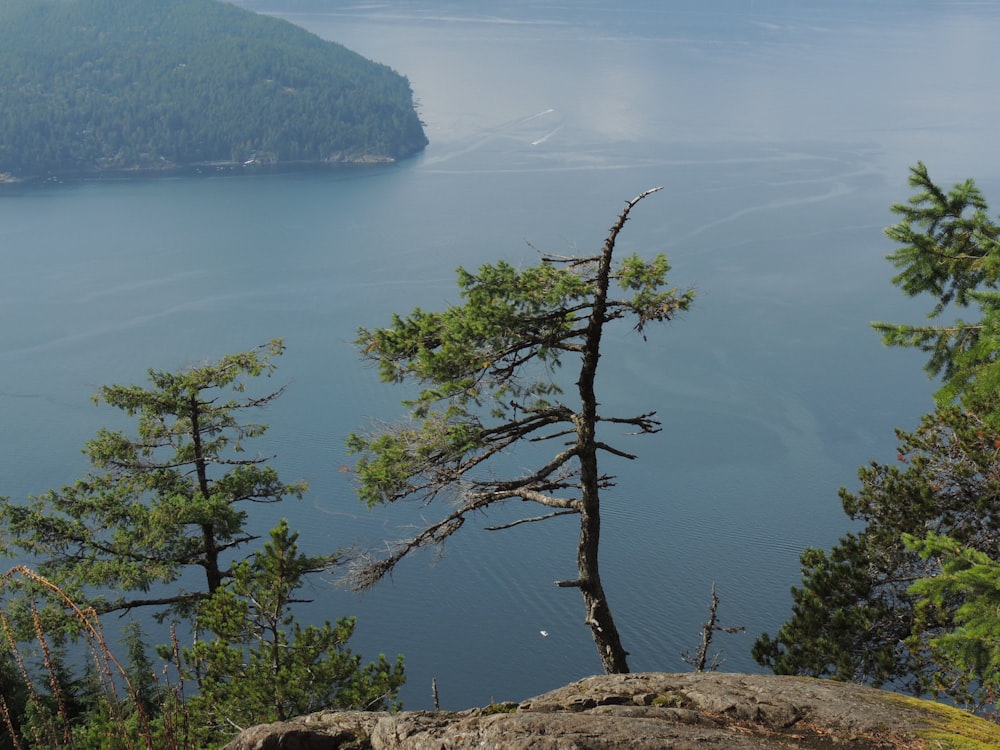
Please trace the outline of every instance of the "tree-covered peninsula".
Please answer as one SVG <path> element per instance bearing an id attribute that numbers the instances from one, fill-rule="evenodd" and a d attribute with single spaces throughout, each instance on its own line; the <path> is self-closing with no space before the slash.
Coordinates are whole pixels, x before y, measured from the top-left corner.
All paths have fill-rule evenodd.
<path id="1" fill-rule="evenodd" d="M 0 173 L 16 176 L 132 170 L 155 170 L 214 163 L 324 163 L 395 160 L 414 154 L 427 144 L 407 79 L 391 69 L 279 19 L 260 15 L 217 0 L 4 0 L 0 7 Z"/>

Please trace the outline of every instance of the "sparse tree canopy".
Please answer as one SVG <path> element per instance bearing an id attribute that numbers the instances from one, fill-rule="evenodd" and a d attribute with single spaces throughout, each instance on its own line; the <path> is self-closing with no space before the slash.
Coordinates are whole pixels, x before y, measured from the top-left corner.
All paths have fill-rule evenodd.
<path id="1" fill-rule="evenodd" d="M 178 373 L 149 371 L 150 387 L 106 385 L 95 398 L 138 419 L 136 435 L 103 429 L 84 448 L 95 470 L 74 484 L 33 497 L 26 505 L 0 500 L 0 525 L 6 530 L 0 542 L 0 555 L 37 558 L 39 572 L 79 603 L 91 603 L 100 613 L 149 605 L 187 612 L 194 602 L 219 588 L 231 574 L 230 562 L 239 549 L 256 538 L 247 528 L 247 503 L 275 503 L 288 496 L 299 497 L 307 489 L 304 483 L 284 484 L 264 456 L 244 454 L 244 443 L 263 434 L 267 426 L 240 420 L 243 413 L 268 405 L 282 394 L 283 388 L 258 396 L 245 395 L 248 378 L 271 374 L 285 345 L 276 339 L 262 346 Z M 163 589 L 176 583 L 184 571 L 194 569 L 202 572 L 203 586 L 190 590 Z"/>
<path id="2" fill-rule="evenodd" d="M 357 560 L 352 583 L 358 589 L 369 587 L 388 574 L 403 557 L 418 548 L 441 544 L 464 524 L 469 515 L 512 499 L 535 503 L 547 511 L 495 529 L 572 514 L 579 516 L 578 577 L 557 585 L 580 588 L 586 607 L 586 616 L 606 672 L 628 672 L 627 660 L 601 583 L 598 561 L 601 489 L 612 485 L 615 478 L 599 470 L 599 455 L 635 458 L 606 442 L 603 427 L 649 433 L 659 430 L 654 411 L 622 418 L 599 412 L 595 382 L 605 324 L 628 319 L 641 334 L 649 323 L 669 320 L 690 305 L 694 293 L 666 287 L 668 264 L 663 254 L 646 261 L 634 253 L 617 262 L 613 258 L 619 235 L 635 205 L 660 188 L 654 188 L 627 202 L 597 255 L 575 258 L 544 256 L 540 264 L 521 270 L 503 262 L 484 266 L 475 274 L 459 268 L 458 281 L 462 302 L 437 313 L 416 309 L 406 317 L 394 316 L 389 327 L 360 331 L 357 343 L 363 357 L 378 363 L 383 381 L 418 384 L 420 393 L 407 403 L 409 420 L 349 436 L 349 448 L 360 455 L 355 468 L 361 500 L 371 505 L 412 498 L 456 501 L 453 507 L 413 537 L 392 547 L 387 557 Z M 553 445 L 552 454 L 533 470 L 517 476 L 493 477 L 488 468 L 494 459 L 526 443 Z M 567 402 L 553 373 L 569 359 L 578 363 L 575 403 Z"/>

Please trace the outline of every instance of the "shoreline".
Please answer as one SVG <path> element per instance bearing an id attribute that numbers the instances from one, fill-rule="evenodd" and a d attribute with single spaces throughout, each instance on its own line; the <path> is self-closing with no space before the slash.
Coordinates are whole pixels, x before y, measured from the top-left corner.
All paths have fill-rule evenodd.
<path id="1" fill-rule="evenodd" d="M 76 181 L 111 179 L 141 179 L 161 177 L 200 176 L 274 174 L 294 172 L 322 172 L 356 168 L 361 169 L 392 166 L 419 155 L 424 149 L 420 149 L 412 154 L 399 158 L 389 156 L 369 155 L 354 158 L 332 159 L 320 161 L 276 161 L 256 160 L 245 162 L 217 161 L 147 167 L 140 166 L 103 169 L 99 168 L 54 170 L 42 174 L 18 175 L 8 172 L 0 172 L 0 186 L 23 186 Z"/>

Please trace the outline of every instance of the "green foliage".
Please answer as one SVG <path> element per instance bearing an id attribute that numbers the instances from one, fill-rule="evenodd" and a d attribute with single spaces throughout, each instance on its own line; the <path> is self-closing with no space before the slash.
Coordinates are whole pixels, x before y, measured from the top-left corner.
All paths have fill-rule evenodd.
<path id="1" fill-rule="evenodd" d="M 178 691 L 159 685 L 146 656 L 138 627 L 125 628 L 130 666 L 123 667 L 110 650 L 95 611 L 81 609 L 59 588 L 26 567 L 16 566 L 0 578 L 0 586 L 7 586 L 15 576 L 36 582 L 31 600 L 33 639 L 22 639 L 6 613 L 0 613 L 0 637 L 4 645 L 4 664 L 10 664 L 9 683 L 0 694 L 0 737 L 15 748 L 119 750 L 138 748 L 189 749 L 184 731 L 176 731 L 183 713 Z M 63 652 L 45 631 L 39 599 L 46 599 L 76 621 L 81 638 L 74 654 L 84 659 L 83 676 L 76 677 Z"/>
<path id="2" fill-rule="evenodd" d="M 910 185 L 918 190 L 908 203 L 892 206 L 903 219 L 886 233 L 902 247 L 888 257 L 900 271 L 893 281 L 909 295 L 929 294 L 936 299 L 928 318 L 954 314 L 956 308 L 978 308 L 980 320 L 922 326 L 874 323 L 887 344 L 914 347 L 929 353 L 927 372 L 942 379 L 937 408 L 911 433 L 897 430 L 899 449 L 896 465 L 873 464 L 860 470 L 861 492 L 856 495 L 840 490 L 846 515 L 864 524 L 862 531 L 845 536 L 828 552 L 811 548 L 802 555 L 803 586 L 793 588 L 793 614 L 773 638 L 765 634 L 754 645 L 754 658 L 778 672 L 891 684 L 917 694 L 941 694 L 978 709 L 996 699 L 997 567 L 1000 555 L 1000 369 L 995 364 L 1000 345 L 1000 227 L 988 218 L 986 201 L 970 179 L 946 192 L 932 182 L 923 163 L 911 168 Z"/>
<path id="3" fill-rule="evenodd" d="M 917 551 L 922 558 L 934 561 L 941 568 L 935 574 L 921 579 L 912 585 L 910 593 L 917 597 L 918 622 L 947 620 L 950 627 L 922 639 L 921 644 L 930 650 L 931 658 L 943 668 L 935 675 L 935 688 L 950 693 L 965 691 L 969 702 L 983 703 L 981 696 L 996 696 L 1000 690 L 1000 550 L 993 546 L 992 556 L 976 548 L 964 545 L 953 538 L 930 531 L 923 538 L 907 535 L 904 540 L 908 548 Z"/>
<path id="4" fill-rule="evenodd" d="M 418 418 L 426 417 L 433 404 L 448 401 L 453 413 L 488 403 L 500 418 L 516 407 L 509 400 L 519 399 L 525 407 L 544 404 L 544 397 L 558 392 L 558 387 L 546 378 L 523 380 L 518 368 L 532 359 L 542 364 L 545 376 L 558 366 L 563 343 L 581 323 L 582 300 L 593 291 L 592 285 L 571 270 L 546 264 L 519 271 L 506 262 L 483 266 L 477 275 L 458 268 L 458 284 L 464 304 L 433 314 L 416 309 L 407 317 L 394 316 L 390 327 L 370 331 L 361 328 L 357 342 L 365 356 L 377 360 L 383 381 L 397 383 L 411 380 L 425 386 L 417 399 L 409 403 Z"/>
<path id="5" fill-rule="evenodd" d="M 202 749 L 225 745 L 239 726 L 288 718 L 292 715 L 327 708 L 372 710 L 398 707 L 396 697 L 405 677 L 401 656 L 393 664 L 383 657 L 366 665 L 345 646 L 354 631 L 354 619 L 345 618 L 332 625 L 301 627 L 295 619 L 290 606 L 304 600 L 293 598 L 309 573 L 328 568 L 331 557 L 308 557 L 298 552 L 297 537 L 282 520 L 263 549 L 237 565 L 232 579 L 198 607 L 199 623 L 214 639 L 196 638 L 193 646 L 183 649 L 175 639 L 170 646 L 157 649 L 166 661 L 158 670 L 148 656 L 140 628 L 134 623 L 125 628 L 123 643 L 127 657 L 124 665 L 117 660 L 104 638 L 102 626 L 94 610 L 81 610 L 64 592 L 25 567 L 16 567 L 2 578 L 5 586 L 16 573 L 35 580 L 38 597 L 47 597 L 77 621 L 85 663 L 82 677 L 76 677 L 45 631 L 40 617 L 34 617 L 35 637 L 33 648 L 22 644 L 8 617 L 0 612 L 0 637 L 5 647 L 0 653 L 0 747 L 46 750 Z M 185 697 L 185 682 L 169 683 L 169 672 L 186 679 L 201 692 Z M 31 610 L 36 615 L 43 610 L 32 602 Z"/>
<path id="6" fill-rule="evenodd" d="M 0 650 L 0 750 L 15 750 L 14 739 L 20 736 L 25 715 L 29 700 L 29 692 L 20 675 L 13 655 L 7 647 Z"/>
<path id="7" fill-rule="evenodd" d="M 861 490 L 857 495 L 841 490 L 841 499 L 848 517 L 865 523 L 862 531 L 844 536 L 829 552 L 810 548 L 801 557 L 803 576 L 801 587 L 793 588 L 793 614 L 773 638 L 765 634 L 754 645 L 754 658 L 780 674 L 799 674 L 895 685 L 918 695 L 943 690 L 956 699 L 980 703 L 986 693 L 969 696 L 964 685 L 940 685 L 940 675 L 945 665 L 922 645 L 948 628 L 956 605 L 934 611 L 919 607 L 910 587 L 918 580 L 935 575 L 938 567 L 904 543 L 912 535 L 922 538 L 930 528 L 986 555 L 998 556 L 996 541 L 1000 536 L 1000 471 L 997 436 L 978 418 L 958 407 L 943 407 L 924 417 L 916 432 L 897 431 L 899 447 L 897 465 L 874 463 L 860 470 Z"/>
<path id="8" fill-rule="evenodd" d="M 1000 369 L 995 366 L 1000 345 L 1000 294 L 996 292 L 1000 269 L 1000 225 L 989 218 L 987 202 L 971 179 L 946 192 L 932 182 L 925 166 L 920 162 L 911 171 L 910 183 L 917 191 L 906 204 L 896 204 L 891 209 L 903 218 L 885 231 L 889 238 L 903 246 L 887 257 L 901 271 L 892 281 L 910 296 L 928 294 L 936 300 L 927 318 L 933 319 L 948 313 L 957 315 L 957 308 L 972 308 L 978 311 L 979 320 L 965 321 L 958 317 L 943 324 L 921 325 L 873 323 L 888 345 L 914 347 L 928 353 L 927 371 L 934 376 L 942 376 L 943 384 L 938 394 L 939 404 L 966 398 L 982 402 L 995 394 L 1000 383 Z M 1000 425 L 1000 415 L 984 414 L 995 426 Z"/>
<path id="9" fill-rule="evenodd" d="M 919 163 L 910 170 L 909 184 L 918 191 L 904 204 L 893 204 L 892 211 L 902 217 L 899 223 L 886 230 L 886 235 L 902 247 L 887 258 L 901 271 L 892 281 L 911 296 L 927 293 L 940 298 L 930 317 L 938 316 L 952 300 L 960 306 L 967 306 L 981 286 L 994 284 L 997 277 L 996 253 L 997 231 L 988 216 L 988 207 L 984 197 L 971 179 L 956 185 L 947 193 L 931 181 L 926 165 Z"/>
<path id="10" fill-rule="evenodd" d="M 246 530 L 245 502 L 274 502 L 305 491 L 305 484 L 282 484 L 263 456 L 244 457 L 245 442 L 264 434 L 266 426 L 241 419 L 243 412 L 269 405 L 284 389 L 257 396 L 247 394 L 250 379 L 272 374 L 284 344 L 275 339 L 260 347 L 177 373 L 149 371 L 150 386 L 106 386 L 95 397 L 137 419 L 136 435 L 104 430 L 85 448 L 96 471 L 71 487 L 30 500 L 26 507 L 0 500 L 5 555 L 16 549 L 38 556 L 43 574 L 18 565 L 0 579 L 7 606 L 0 613 L 0 635 L 6 648 L 0 654 L 0 724 L 14 748 L 208 748 L 226 743 L 238 722 L 249 725 L 328 707 L 367 709 L 393 707 L 404 676 L 402 658 L 364 663 L 345 646 L 354 630 L 354 619 L 303 628 L 291 611 L 306 577 L 335 565 L 337 555 L 307 556 L 299 552 L 296 535 L 282 520 L 262 549 L 243 559 L 231 559 L 255 537 Z M 147 606 L 166 607 L 164 614 L 191 616 L 195 642 L 183 649 L 172 628 L 172 643 L 159 651 L 167 661 L 158 677 L 137 624 L 124 628 L 125 667 L 106 645 L 98 614 Z M 79 639 L 91 658 L 81 679 L 73 677 L 56 648 L 68 636 Z M 205 588 L 173 592 L 169 586 L 191 567 L 204 570 Z M 197 694 L 185 698 L 185 682 L 198 688 Z M 154 586 L 167 591 L 162 596 L 144 596 Z M 23 643 L 37 644 L 26 659 Z M 180 677 L 173 686 L 166 680 L 168 672 Z"/>
<path id="11" fill-rule="evenodd" d="M 411 408 L 412 422 L 370 435 L 355 433 L 347 439 L 350 451 L 364 454 L 356 466 L 361 498 L 371 506 L 427 490 L 445 466 L 461 467 L 474 456 L 485 457 L 552 424 L 572 423 L 572 411 L 554 401 L 563 392 L 554 375 L 567 354 L 581 355 L 597 288 L 595 259 L 586 259 L 563 266 L 550 259 L 521 271 L 506 262 L 482 266 L 477 274 L 458 268 L 458 285 L 463 303 L 437 313 L 416 309 L 405 318 L 394 314 L 389 328 L 361 329 L 356 343 L 364 357 L 377 362 L 383 382 L 415 382 L 422 387 L 417 397 L 404 403 Z M 610 302 L 606 320 L 632 315 L 639 329 L 652 320 L 669 320 L 677 311 L 689 308 L 694 292 L 664 288 L 670 267 L 662 253 L 649 262 L 633 254 L 622 262 L 613 276 L 632 297 Z M 508 424 L 492 427 L 483 422 L 485 411 L 491 420 L 509 420 Z"/>
<path id="12" fill-rule="evenodd" d="M 397 73 L 279 19 L 255 14 L 217 0 L 6 0 L 0 6 L 0 67 L 4 72 L 4 86 L 0 88 L 0 172 L 33 175 L 54 171 L 97 171 L 113 169 L 160 169 L 187 164 L 256 160 L 264 162 L 318 162 L 376 156 L 400 159 L 421 149 L 428 143 L 414 108 L 409 82 Z"/>
<path id="13" fill-rule="evenodd" d="M 893 566 L 901 562 L 898 549 L 872 549 L 873 543 L 866 537 L 847 535 L 829 552 L 811 547 L 801 555 L 802 586 L 792 588 L 793 609 L 791 618 L 782 625 L 774 638 L 765 632 L 755 641 L 752 653 L 758 662 L 779 674 L 795 674 L 872 683 L 877 686 L 895 682 L 920 694 L 922 690 L 906 683 L 913 673 L 923 673 L 924 665 L 915 663 L 909 653 L 899 648 L 902 639 L 909 634 L 912 620 L 912 606 L 901 593 L 906 589 L 895 582 Z"/>
<path id="14" fill-rule="evenodd" d="M 182 614 L 229 576 L 227 558 L 256 537 L 246 530 L 246 503 L 275 503 L 289 495 L 300 497 L 306 488 L 304 483 L 284 484 L 262 456 L 244 457 L 243 442 L 263 434 L 266 426 L 239 420 L 242 412 L 263 407 L 281 395 L 283 388 L 261 396 L 244 395 L 248 379 L 273 373 L 273 359 L 283 352 L 283 342 L 275 339 L 258 348 L 178 373 L 149 371 L 150 386 L 105 386 L 95 398 L 137 418 L 136 435 L 103 429 L 84 448 L 95 470 L 74 484 L 30 499 L 26 505 L 0 500 L 0 524 L 7 530 L 0 542 L 2 555 L 27 555 L 39 560 L 39 572 L 78 602 L 84 602 L 102 612 L 157 605 Z M 204 589 L 174 590 L 159 596 L 143 596 L 158 586 L 176 583 L 185 570 L 201 568 L 205 575 Z"/>
<path id="15" fill-rule="evenodd" d="M 635 292 L 633 297 L 625 301 L 625 306 L 636 319 L 635 328 L 641 333 L 647 323 L 669 320 L 680 310 L 686 310 L 694 299 L 694 290 L 688 290 L 679 294 L 676 288 L 665 289 L 666 277 L 671 268 L 665 255 L 659 254 L 650 261 L 645 260 L 634 253 L 624 258 L 616 276 L 620 287 L 624 290 Z"/>
<path id="16" fill-rule="evenodd" d="M 405 678 L 402 657 L 393 664 L 384 657 L 366 665 L 345 646 L 356 625 L 353 618 L 303 628 L 295 620 L 291 608 L 307 574 L 328 568 L 331 558 L 309 558 L 298 551 L 297 534 L 290 532 L 284 519 L 272 532 L 262 551 L 235 566 L 231 580 L 198 606 L 197 620 L 199 628 L 212 635 L 212 639 L 199 638 L 194 645 L 183 650 L 187 678 L 196 680 L 199 690 L 186 704 L 194 722 L 201 727 L 199 738 L 203 745 L 226 741 L 234 728 L 281 720 L 326 708 L 373 710 L 397 706 L 395 698 Z"/>
<path id="17" fill-rule="evenodd" d="M 404 402 L 410 417 L 401 424 L 380 426 L 348 437 L 349 451 L 359 455 L 355 468 L 360 499 L 370 505 L 416 498 L 428 504 L 443 495 L 457 500 L 451 511 L 412 538 L 392 546 L 385 559 L 359 559 L 352 582 L 359 589 L 375 584 L 412 550 L 442 543 L 465 523 L 467 515 L 510 500 L 533 502 L 554 511 L 519 523 L 572 514 L 581 516 L 581 543 L 578 556 L 579 578 L 559 585 L 579 588 L 585 598 L 590 625 L 607 671 L 627 671 L 626 660 L 599 579 L 596 548 L 600 523 L 599 490 L 613 484 L 614 477 L 598 472 L 598 452 L 633 459 L 598 436 L 598 426 L 628 426 L 640 434 L 658 431 L 652 412 L 626 418 L 601 415 L 594 385 L 605 324 L 628 317 L 640 333 L 649 322 L 669 320 L 692 303 L 693 291 L 679 292 L 666 284 L 670 267 L 662 253 L 647 261 L 632 253 L 619 263 L 613 256 L 618 235 L 635 204 L 658 188 L 628 201 L 598 255 L 580 258 L 544 256 L 540 264 L 521 269 L 503 261 L 482 266 L 476 273 L 458 268 L 460 302 L 437 313 L 416 309 L 407 316 L 394 315 L 388 328 L 360 329 L 356 343 L 363 357 L 377 363 L 383 382 L 415 384 L 418 395 Z M 560 446 L 536 468 L 514 477 L 501 477 L 491 467 L 519 447 L 555 440 Z M 557 370 L 568 360 L 579 364 L 575 401 L 566 398 Z"/>
<path id="18" fill-rule="evenodd" d="M 170 691 L 161 684 L 157 677 L 157 670 L 147 651 L 147 647 L 141 625 L 136 621 L 131 621 L 123 630 L 123 644 L 126 650 L 126 666 L 125 673 L 137 711 L 151 717 L 157 717 L 161 712 L 161 707 L 168 699 Z"/>

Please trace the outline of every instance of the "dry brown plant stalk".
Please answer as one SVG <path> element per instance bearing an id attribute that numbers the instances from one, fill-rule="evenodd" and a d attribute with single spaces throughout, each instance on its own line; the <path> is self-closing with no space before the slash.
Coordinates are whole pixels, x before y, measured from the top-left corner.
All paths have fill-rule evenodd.
<path id="1" fill-rule="evenodd" d="M 96 611 L 93 607 L 81 608 L 56 584 L 24 565 L 15 565 L 0 577 L 0 591 L 13 578 L 18 575 L 37 584 L 63 606 L 81 627 L 103 691 L 112 721 L 120 739 L 129 750 L 134 750 L 134 742 L 127 729 L 123 703 L 118 692 L 119 681 L 125 685 L 136 712 L 140 737 L 147 748 L 151 749 L 155 747 L 148 715 L 144 709 L 126 670 L 114 655 L 107 643 Z M 32 599 L 31 608 L 33 628 L 48 678 L 48 682 L 57 710 L 59 726 L 54 726 L 52 720 L 45 720 L 43 729 L 34 724 L 29 727 L 37 746 L 59 747 L 73 747 L 72 726 L 66 711 L 66 702 L 58 676 L 58 672 L 36 603 Z M 29 702 L 38 707 L 45 705 L 31 677 L 15 638 L 13 629 L 5 613 L 0 613 L 0 627 L 19 674 L 27 689 Z M 16 749 L 21 748 L 7 702 L 0 697 L 0 715 Z"/>

